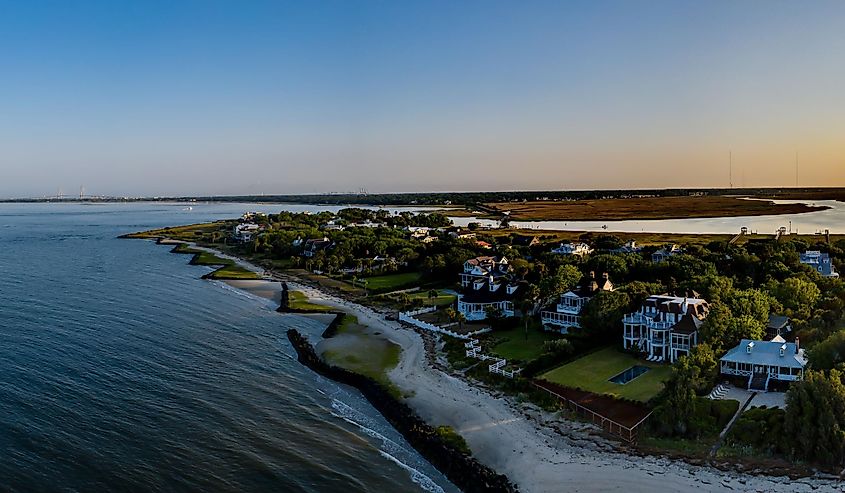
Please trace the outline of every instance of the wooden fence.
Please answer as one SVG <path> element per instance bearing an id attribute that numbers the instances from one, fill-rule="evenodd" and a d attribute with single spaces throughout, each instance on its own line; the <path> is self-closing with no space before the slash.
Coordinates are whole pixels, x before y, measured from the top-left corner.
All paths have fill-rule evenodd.
<path id="1" fill-rule="evenodd" d="M 537 388 L 545 391 L 559 399 L 568 409 L 582 416 L 586 417 L 606 431 L 630 443 L 636 442 L 639 428 L 651 415 L 654 411 L 651 411 L 634 425 L 630 426 L 626 426 L 594 410 L 588 408 L 575 401 L 533 381 L 532 384 Z"/>

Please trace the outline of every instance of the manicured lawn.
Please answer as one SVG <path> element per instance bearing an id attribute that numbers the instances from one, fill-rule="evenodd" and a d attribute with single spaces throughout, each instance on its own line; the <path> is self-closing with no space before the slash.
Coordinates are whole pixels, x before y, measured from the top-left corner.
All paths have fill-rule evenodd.
<path id="1" fill-rule="evenodd" d="M 577 388 L 597 394 L 605 394 L 645 402 L 662 390 L 664 381 L 671 376 L 671 366 L 667 364 L 660 365 L 650 363 L 619 351 L 613 346 L 588 355 L 543 374 L 540 378 L 554 383 L 573 388 Z M 608 379 L 635 365 L 648 366 L 650 370 L 625 384 L 615 384 Z"/>
<path id="2" fill-rule="evenodd" d="M 490 334 L 489 337 L 503 340 L 492 348 L 492 352 L 510 361 L 515 360 L 526 362 L 538 358 L 542 353 L 544 342 L 561 338 L 561 335 L 550 332 L 541 331 L 529 326 L 526 339 L 526 334 L 523 327 L 520 327 L 505 331 L 496 331 Z"/>
<path id="3" fill-rule="evenodd" d="M 308 298 L 304 293 L 297 291 L 289 291 L 289 308 L 301 310 L 322 311 L 327 312 L 333 310 L 330 307 L 310 302 Z"/>
<path id="4" fill-rule="evenodd" d="M 409 297 L 413 300 L 418 299 L 422 300 L 425 306 L 447 306 L 453 304 L 457 297 L 453 294 L 446 293 L 444 290 L 437 290 L 437 296 L 434 298 L 429 298 L 429 290 L 423 290 L 413 293 L 409 293 Z"/>
<path id="5" fill-rule="evenodd" d="M 355 284 L 361 286 L 364 280 L 367 282 L 366 286 L 368 290 L 382 291 L 407 286 L 417 281 L 421 278 L 421 273 L 415 272 L 411 272 L 407 273 L 393 274 L 388 275 L 371 277 L 360 280 Z"/>

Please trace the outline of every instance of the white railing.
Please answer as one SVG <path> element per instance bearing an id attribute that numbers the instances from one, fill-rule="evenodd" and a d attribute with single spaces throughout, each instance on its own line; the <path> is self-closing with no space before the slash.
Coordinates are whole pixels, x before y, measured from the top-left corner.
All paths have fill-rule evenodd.
<path id="1" fill-rule="evenodd" d="M 406 315 L 409 316 L 415 316 L 421 314 L 430 313 L 436 311 L 437 307 L 433 306 L 429 306 L 431 307 L 426 307 L 411 311 L 406 312 L 402 312 Z"/>
<path id="2" fill-rule="evenodd" d="M 399 316 L 399 320 L 410 324 L 424 330 L 448 335 L 459 339 L 468 340 L 473 336 L 484 333 L 490 332 L 491 328 L 485 328 L 463 334 L 414 318 L 414 315 L 417 315 L 421 313 L 428 313 L 435 310 L 427 307 L 424 311 L 400 312 Z"/>
<path id="3" fill-rule="evenodd" d="M 478 339 L 473 339 L 464 345 L 467 349 L 466 354 L 467 357 L 472 357 L 482 361 L 493 360 L 494 362 L 488 366 L 488 371 L 491 373 L 501 375 L 512 379 L 523 370 L 520 368 L 509 370 L 502 369 L 507 365 L 507 361 L 504 359 L 482 353 L 480 343 Z"/>

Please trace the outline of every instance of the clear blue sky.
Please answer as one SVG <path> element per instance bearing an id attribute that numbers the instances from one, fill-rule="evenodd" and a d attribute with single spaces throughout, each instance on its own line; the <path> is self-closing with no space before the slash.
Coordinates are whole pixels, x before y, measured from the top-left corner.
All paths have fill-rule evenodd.
<path id="1" fill-rule="evenodd" d="M 735 185 L 794 185 L 795 151 L 799 151 L 802 185 L 845 185 L 845 2 L 724 1 L 520 2 L 395 2 L 168 1 L 0 2 L 0 197 L 77 192 L 82 184 L 90 193 L 144 195 L 324 192 L 368 188 L 371 192 L 384 191 L 649 187 L 728 185 L 728 150 L 733 149 Z"/>

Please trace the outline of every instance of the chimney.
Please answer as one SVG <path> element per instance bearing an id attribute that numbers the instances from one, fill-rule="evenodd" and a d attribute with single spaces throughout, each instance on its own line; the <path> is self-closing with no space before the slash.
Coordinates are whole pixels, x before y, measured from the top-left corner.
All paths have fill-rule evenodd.
<path id="1" fill-rule="evenodd" d="M 589 274 L 590 280 L 595 279 L 595 271 L 590 271 Z"/>
<path id="2" fill-rule="evenodd" d="M 795 349 L 796 354 L 799 354 L 800 348 L 800 342 L 799 337 L 796 337 L 795 340 L 795 345 L 796 351 Z"/>

